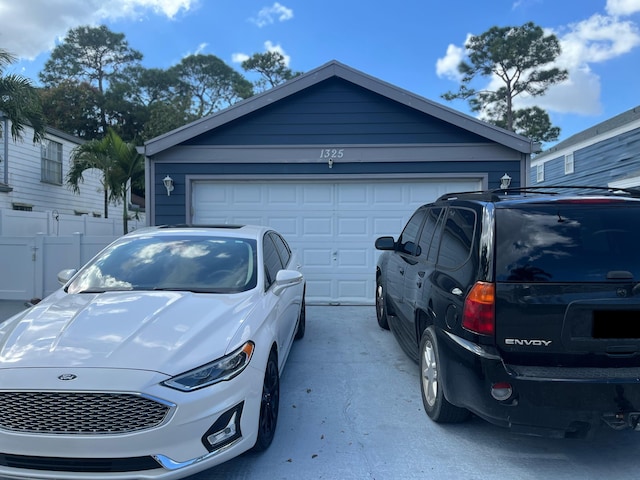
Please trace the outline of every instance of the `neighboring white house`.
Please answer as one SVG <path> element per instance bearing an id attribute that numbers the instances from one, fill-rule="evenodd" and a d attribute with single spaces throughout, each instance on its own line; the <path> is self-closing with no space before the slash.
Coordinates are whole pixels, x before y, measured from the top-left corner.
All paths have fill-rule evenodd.
<path id="1" fill-rule="evenodd" d="M 0 142 L 0 273 L 0 299 L 25 300 L 44 297 L 59 287 L 56 280 L 57 272 L 66 268 L 78 268 L 98 251 L 123 233 L 123 205 L 108 204 L 108 218 L 104 218 L 104 199 L 100 170 L 89 170 L 84 172 L 79 194 L 73 192 L 66 184 L 72 150 L 82 143 L 81 139 L 52 128 L 47 128 L 44 142 L 33 144 L 33 130 L 26 126 L 22 140 L 14 141 L 10 133 L 10 125 L 6 119 L 0 118 L 1 131 Z M 129 220 L 129 231 L 144 226 L 144 218 Z"/>
<path id="2" fill-rule="evenodd" d="M 26 125 L 22 140 L 14 141 L 10 134 L 10 123 L 6 122 L 6 129 L 3 123 L 1 142 L 3 147 L 0 151 L 0 208 L 14 210 L 41 212 L 51 212 L 55 210 L 60 214 L 87 215 L 98 217 L 104 217 L 104 204 L 101 180 L 102 176 L 100 170 L 89 170 L 84 173 L 84 182 L 79 185 L 80 194 L 73 193 L 66 183 L 66 176 L 69 170 L 72 150 L 83 142 L 81 139 L 52 128 L 46 128 L 45 140 L 41 143 L 32 143 L 33 130 Z M 108 217 L 122 218 L 123 206 L 109 205 Z"/>

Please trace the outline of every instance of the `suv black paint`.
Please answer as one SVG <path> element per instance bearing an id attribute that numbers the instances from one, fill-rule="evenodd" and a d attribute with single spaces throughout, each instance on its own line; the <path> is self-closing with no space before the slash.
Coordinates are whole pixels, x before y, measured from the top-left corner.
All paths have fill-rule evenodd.
<path id="1" fill-rule="evenodd" d="M 616 429 L 640 428 L 640 202 L 633 193 L 591 188 L 584 193 L 573 186 L 562 195 L 549 188 L 445 195 L 433 203 L 418 208 L 396 242 L 391 236 L 376 239 L 376 248 L 384 251 L 377 265 L 376 300 L 377 319 L 381 328 L 390 328 L 405 352 L 420 364 L 422 398 L 428 416 L 436 422 L 464 421 L 471 413 L 520 433 L 557 437 L 590 435 L 603 422 Z"/>

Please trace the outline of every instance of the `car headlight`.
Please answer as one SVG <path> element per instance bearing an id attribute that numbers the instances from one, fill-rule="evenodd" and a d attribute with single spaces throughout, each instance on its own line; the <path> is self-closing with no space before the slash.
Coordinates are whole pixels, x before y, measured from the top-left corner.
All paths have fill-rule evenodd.
<path id="1" fill-rule="evenodd" d="M 165 386 L 186 392 L 196 390 L 223 381 L 230 380 L 242 372 L 250 362 L 255 346 L 253 342 L 249 341 L 233 352 L 221 358 L 202 366 L 181 374 L 163 382 Z"/>

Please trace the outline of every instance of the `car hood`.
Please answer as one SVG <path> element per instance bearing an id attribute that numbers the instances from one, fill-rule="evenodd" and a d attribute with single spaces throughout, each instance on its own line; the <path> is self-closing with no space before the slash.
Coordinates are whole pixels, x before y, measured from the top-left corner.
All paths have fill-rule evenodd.
<path id="1" fill-rule="evenodd" d="M 110 292 L 98 294 L 68 294 L 60 289 L 44 301 L 0 324 L 0 368 L 71 367 L 140 369 L 175 375 L 218 358 L 238 345 L 230 345 L 231 339 L 248 337 L 250 328 L 245 321 L 249 311 L 253 294 L 249 292 L 226 295 L 196 294 L 185 292 Z M 248 331 L 243 335 L 237 335 L 241 327 Z"/>

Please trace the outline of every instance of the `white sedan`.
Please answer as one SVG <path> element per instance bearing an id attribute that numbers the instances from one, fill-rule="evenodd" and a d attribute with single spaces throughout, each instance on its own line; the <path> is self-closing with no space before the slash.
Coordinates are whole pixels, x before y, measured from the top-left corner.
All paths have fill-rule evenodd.
<path id="1" fill-rule="evenodd" d="M 271 445 L 278 417 L 280 375 L 295 338 L 301 338 L 305 331 L 304 281 L 297 258 L 281 235 L 265 227 L 228 226 L 224 227 L 154 227 L 125 235 L 107 247 L 79 271 L 62 271 L 58 278 L 65 286 L 30 309 L 0 323 L 0 478 L 47 479 L 178 479 L 209 468 L 251 449 L 261 451 Z"/>

